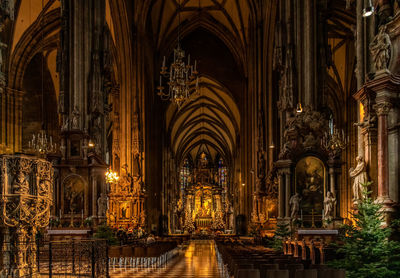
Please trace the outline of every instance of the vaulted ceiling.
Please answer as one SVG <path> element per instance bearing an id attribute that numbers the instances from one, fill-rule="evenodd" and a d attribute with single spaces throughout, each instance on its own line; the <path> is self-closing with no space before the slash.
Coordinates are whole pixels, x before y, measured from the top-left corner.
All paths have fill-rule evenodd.
<path id="1" fill-rule="evenodd" d="M 178 24 L 180 27 L 181 36 L 184 36 L 200 26 L 214 33 L 224 42 L 238 61 L 238 63 L 242 63 L 245 58 L 245 49 L 248 39 L 249 33 L 248 33 L 253 1 L 247 0 L 245 1 L 232 0 L 153 0 L 150 16 L 151 20 L 150 27 L 157 49 L 174 47 L 177 37 Z"/>
<path id="2" fill-rule="evenodd" d="M 199 95 L 191 101 L 185 104 L 180 110 L 175 105 L 171 104 L 168 108 L 166 116 L 166 127 L 170 140 L 170 145 L 178 160 L 181 161 L 189 154 L 194 159 L 199 149 L 206 147 L 214 159 L 217 154 L 221 154 L 225 161 L 230 162 L 235 151 L 237 143 L 237 137 L 239 133 L 240 119 L 239 110 L 230 93 L 224 86 L 209 77 L 203 76 L 199 79 Z"/>

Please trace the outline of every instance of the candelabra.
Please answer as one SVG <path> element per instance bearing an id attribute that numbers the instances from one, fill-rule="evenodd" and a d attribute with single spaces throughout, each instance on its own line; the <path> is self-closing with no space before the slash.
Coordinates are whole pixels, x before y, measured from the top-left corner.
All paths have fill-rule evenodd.
<path id="1" fill-rule="evenodd" d="M 106 180 L 107 183 L 114 184 L 118 182 L 119 178 L 118 174 L 116 174 L 118 173 L 111 170 L 113 169 L 109 168 L 105 174 Z"/>
<path id="2" fill-rule="evenodd" d="M 29 150 L 30 150 L 42 156 L 47 154 L 50 153 L 55 153 L 57 150 L 57 144 L 53 144 L 52 140 L 52 136 L 49 136 L 49 141 L 46 132 L 43 130 L 41 130 L 36 137 L 33 133 L 32 140 L 28 142 L 29 146 Z"/>
<path id="3" fill-rule="evenodd" d="M 330 154 L 335 156 L 340 153 L 341 150 L 345 149 L 347 145 L 347 141 L 344 132 L 344 130 L 338 131 L 340 130 L 334 127 L 332 132 L 330 133 L 325 132 L 325 133 L 321 140 L 321 148 L 329 152 Z"/>

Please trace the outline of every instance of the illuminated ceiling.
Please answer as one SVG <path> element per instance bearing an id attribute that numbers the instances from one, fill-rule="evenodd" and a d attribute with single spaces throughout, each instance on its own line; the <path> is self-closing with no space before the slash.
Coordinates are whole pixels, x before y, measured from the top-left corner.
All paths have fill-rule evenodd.
<path id="1" fill-rule="evenodd" d="M 178 111 L 175 105 L 170 105 L 167 110 L 166 121 L 166 129 L 167 129 L 171 147 L 179 162 L 188 154 L 195 158 L 199 148 L 207 148 L 214 159 L 219 152 L 228 163 L 235 152 L 237 141 L 237 137 L 239 133 L 240 117 L 238 108 L 228 90 L 220 84 L 208 77 L 202 76 L 200 79 L 200 95 L 191 102 L 186 104 Z"/>

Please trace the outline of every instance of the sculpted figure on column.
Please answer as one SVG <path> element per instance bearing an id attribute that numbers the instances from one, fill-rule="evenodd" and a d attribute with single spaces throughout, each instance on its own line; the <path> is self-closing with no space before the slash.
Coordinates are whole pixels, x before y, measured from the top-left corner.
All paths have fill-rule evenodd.
<path id="1" fill-rule="evenodd" d="M 349 172 L 350 178 L 354 178 L 353 187 L 353 202 L 355 205 L 362 195 L 362 192 L 363 188 L 362 184 L 366 183 L 368 180 L 366 169 L 366 166 L 363 157 L 359 156 L 356 157 L 357 165 L 355 169 L 351 168 L 350 168 Z"/>
<path id="2" fill-rule="evenodd" d="M 373 40 L 370 45 L 370 50 L 373 60 L 373 62 L 376 72 L 381 72 L 387 70 L 389 62 L 391 56 L 391 52 L 390 54 L 392 44 L 389 36 L 386 32 L 386 26 L 384 25 L 379 28 L 379 32 L 378 33 Z"/>

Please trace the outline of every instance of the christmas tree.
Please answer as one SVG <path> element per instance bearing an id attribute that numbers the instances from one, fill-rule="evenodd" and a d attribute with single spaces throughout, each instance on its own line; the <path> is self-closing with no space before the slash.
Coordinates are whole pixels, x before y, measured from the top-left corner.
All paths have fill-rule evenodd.
<path id="1" fill-rule="evenodd" d="M 289 224 L 284 222 L 279 222 L 278 224 L 277 222 L 277 227 L 274 233 L 274 235 L 272 239 L 268 245 L 276 250 L 281 251 L 283 248 L 283 240 L 287 237 L 291 235 L 290 229 L 289 228 Z"/>
<path id="2" fill-rule="evenodd" d="M 213 222 L 211 228 L 216 231 L 220 231 L 225 229 L 225 224 L 222 217 L 222 213 L 221 212 L 217 212 L 215 215 L 214 221 Z"/>
<path id="3" fill-rule="evenodd" d="M 375 202 L 371 199 L 368 187 L 371 183 L 364 184 L 364 189 L 362 193 L 362 199 L 358 202 L 357 212 L 353 214 L 354 220 L 354 224 L 343 226 L 344 232 L 342 238 L 343 244 L 337 250 L 338 255 L 342 258 L 329 263 L 332 267 L 346 269 L 346 277 L 351 278 L 391 278 L 400 277 L 400 244 L 396 241 L 390 239 L 392 228 L 382 225 L 384 217 L 382 210 L 382 205 Z"/>
<path id="4" fill-rule="evenodd" d="M 190 212 L 187 209 L 185 212 L 185 220 L 184 227 L 183 227 L 185 232 L 186 230 L 188 233 L 192 233 L 195 229 L 194 223 L 191 216 Z"/>

